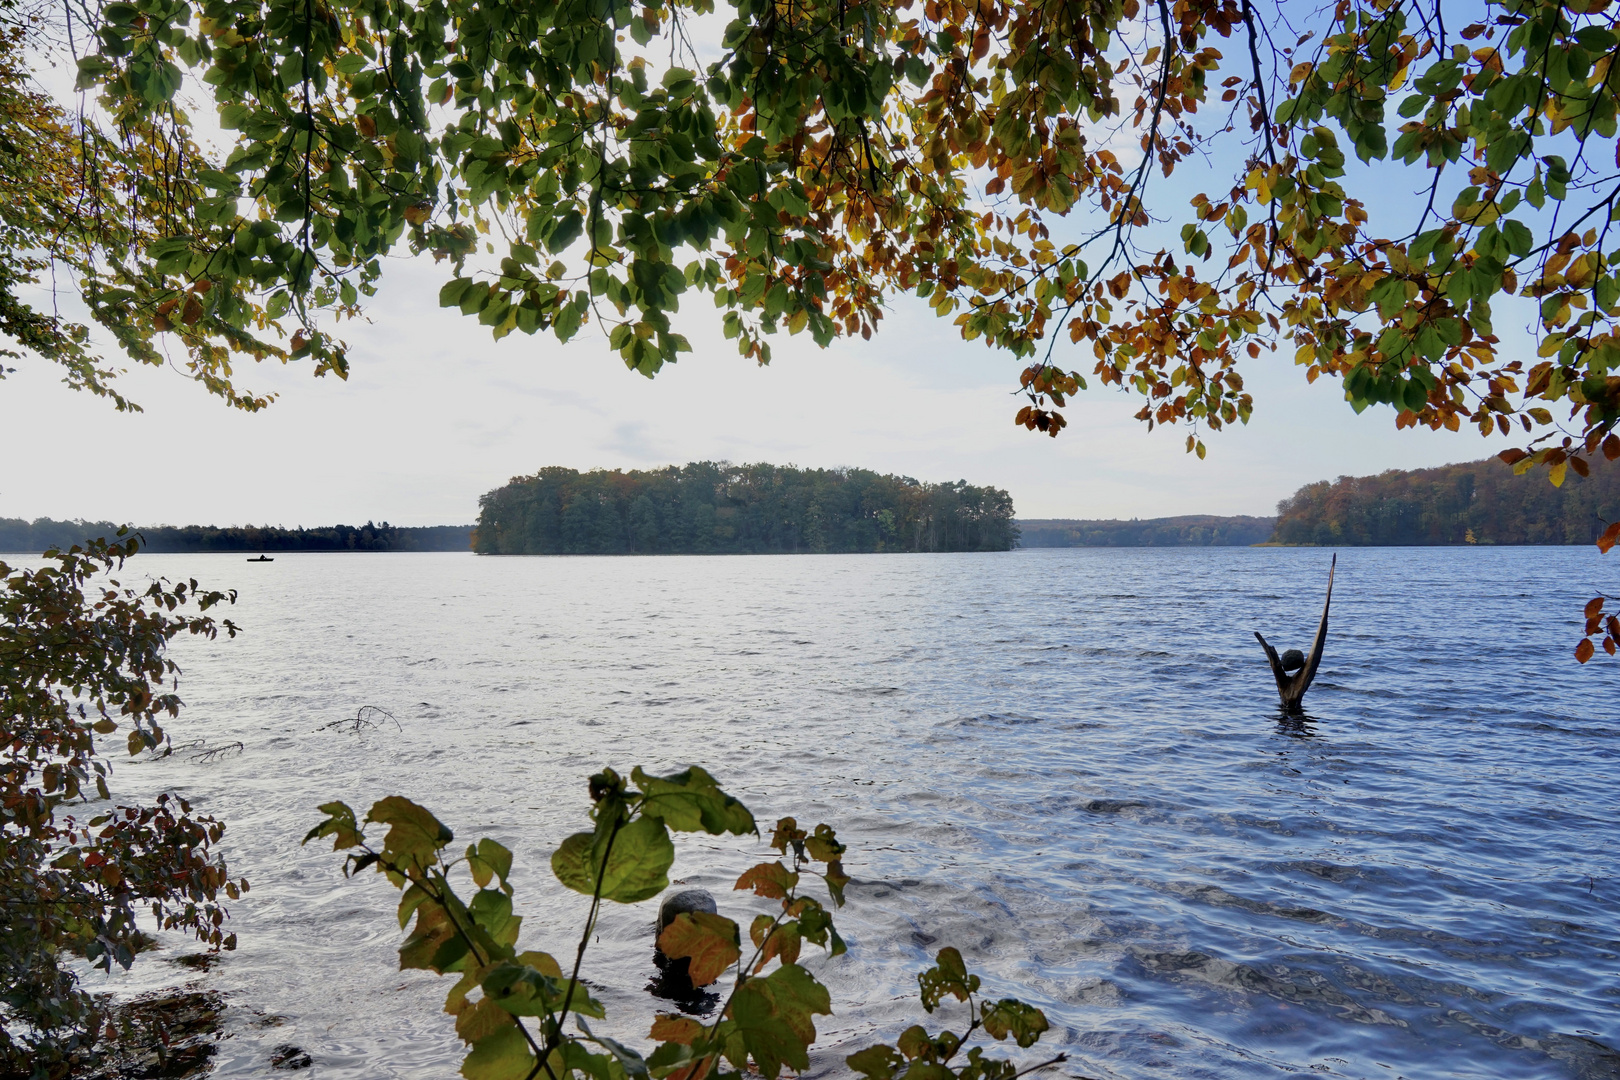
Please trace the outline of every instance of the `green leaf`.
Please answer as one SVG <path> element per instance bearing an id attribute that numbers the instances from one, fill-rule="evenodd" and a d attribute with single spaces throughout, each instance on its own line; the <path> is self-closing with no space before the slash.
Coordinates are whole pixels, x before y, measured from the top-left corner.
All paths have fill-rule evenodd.
<path id="1" fill-rule="evenodd" d="M 590 1040 L 606 1048 L 619 1063 L 628 1077 L 644 1080 L 648 1077 L 648 1066 L 640 1054 L 611 1038 L 595 1036 L 582 1018 L 578 1022 L 581 1029 Z"/>
<path id="2" fill-rule="evenodd" d="M 511 897 L 503 891 L 491 889 L 479 889 L 468 909 L 476 925 L 485 931 L 496 944 L 509 947 L 515 943 L 520 931 L 522 918 L 514 915 Z"/>
<path id="3" fill-rule="evenodd" d="M 1003 999 L 984 1009 L 982 1013 L 983 1024 L 987 1033 L 1000 1040 L 1012 1036 L 1019 1046 L 1026 1048 L 1034 1044 L 1049 1027 L 1048 1022 L 1041 1010 L 1014 999 Z"/>
<path id="4" fill-rule="evenodd" d="M 391 796 L 375 803 L 368 814 L 367 821 L 391 826 L 384 840 L 383 856 L 404 870 L 413 869 L 424 870 L 436 861 L 438 852 L 453 840 L 453 834 L 426 809 L 400 796 Z"/>
<path id="5" fill-rule="evenodd" d="M 453 307 L 459 305 L 463 296 L 474 283 L 471 279 L 463 278 L 456 278 L 442 285 L 439 295 L 439 306 L 444 307 Z"/>
<path id="6" fill-rule="evenodd" d="M 467 849 L 467 858 L 470 871 L 476 884 L 481 888 L 486 887 L 493 878 L 497 877 L 504 883 L 510 875 L 512 860 L 512 853 L 495 841 L 485 838 Z"/>
<path id="7" fill-rule="evenodd" d="M 522 1031 L 517 1026 L 506 1026 L 478 1041 L 463 1062 L 460 1072 L 468 1080 L 526 1080 L 535 1068 L 536 1059 Z"/>
<path id="8" fill-rule="evenodd" d="M 744 805 L 721 790 L 712 776 L 700 767 L 694 766 L 680 773 L 665 777 L 650 776 L 638 767 L 632 771 L 632 780 L 643 793 L 642 814 L 663 820 L 670 829 L 678 831 L 704 831 L 713 835 L 728 833 L 734 835 L 757 834 L 756 820 Z"/>
<path id="9" fill-rule="evenodd" d="M 918 975 L 922 1002 L 926 1010 L 931 1013 L 947 994 L 966 1002 L 970 993 L 976 992 L 981 984 L 978 976 L 968 974 L 961 954 L 953 947 L 947 946 L 939 951 L 936 957 L 936 965 Z"/>
<path id="10" fill-rule="evenodd" d="M 905 1063 L 905 1059 L 892 1047 L 886 1044 L 879 1044 L 847 1056 L 845 1060 L 849 1067 L 870 1080 L 891 1080 L 897 1070 Z"/>
<path id="11" fill-rule="evenodd" d="M 330 835 L 334 837 L 333 851 L 355 846 L 364 840 L 352 809 L 342 802 L 330 802 L 318 808 L 329 816 L 309 831 L 301 843 L 306 844 L 314 839 Z"/>
<path id="12" fill-rule="evenodd" d="M 551 858 L 554 875 L 566 886 L 585 895 L 595 895 L 600 872 L 602 897 L 621 903 L 634 903 L 655 896 L 668 886 L 667 872 L 674 859 L 673 843 L 663 822 L 657 818 L 640 817 L 619 828 L 613 839 L 604 870 L 594 848 L 594 833 L 578 833 L 567 838 Z"/>
<path id="13" fill-rule="evenodd" d="M 816 1038 L 813 1015 L 832 1015 L 828 990 L 797 964 L 785 964 L 766 976 L 751 978 L 736 991 L 730 1011 L 745 1048 L 766 1080 L 775 1080 L 784 1065 L 801 1074 L 809 1068 L 808 1047 Z"/>
<path id="14" fill-rule="evenodd" d="M 539 1016 L 558 1012 L 567 993 L 567 980 L 563 978 L 555 960 L 545 953 L 526 952 L 515 959 L 496 965 L 485 976 L 480 984 L 485 996 L 514 1016 Z M 597 1019 L 605 1016 L 605 1009 L 600 1002 L 590 997 L 584 987 L 576 984 L 570 1002 L 570 1011 Z"/>
<path id="15" fill-rule="evenodd" d="M 568 211 L 559 217 L 545 241 L 545 245 L 549 253 L 558 254 L 575 241 L 582 234 L 584 219 L 578 211 Z"/>

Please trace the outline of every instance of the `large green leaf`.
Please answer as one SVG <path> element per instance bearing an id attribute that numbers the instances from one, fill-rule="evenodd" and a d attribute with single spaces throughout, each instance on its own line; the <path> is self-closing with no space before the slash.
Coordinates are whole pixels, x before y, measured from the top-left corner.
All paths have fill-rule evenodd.
<path id="1" fill-rule="evenodd" d="M 754 817 L 744 805 L 721 790 L 712 776 L 700 767 L 694 766 L 680 773 L 665 777 L 650 776 L 638 767 L 632 771 L 632 779 L 644 795 L 642 810 L 644 815 L 661 818 L 672 829 L 679 831 L 703 831 L 716 835 L 727 833 L 740 835 L 758 832 Z"/>
<path id="2" fill-rule="evenodd" d="M 600 875 L 602 897 L 621 903 L 634 903 L 656 896 L 668 886 L 667 872 L 674 860 L 674 848 L 667 829 L 660 819 L 641 817 L 621 827 L 613 835 L 604 870 L 593 833 L 578 833 L 568 837 L 554 854 L 551 861 L 555 877 L 570 889 L 588 895 L 596 894 Z"/>
<path id="3" fill-rule="evenodd" d="M 506 1026 L 478 1041 L 463 1062 L 460 1072 L 467 1080 L 527 1080 L 536 1065 L 535 1056 L 521 1030 L 515 1026 Z"/>
<path id="4" fill-rule="evenodd" d="M 959 951 L 948 946 L 938 952 L 935 966 L 918 975 L 922 1003 L 927 1011 L 932 1012 L 947 994 L 965 1002 L 969 995 L 977 991 L 980 984 L 978 976 L 969 974 Z"/>
<path id="5" fill-rule="evenodd" d="M 529 952 L 494 967 L 483 976 L 481 988 L 486 997 L 514 1016 L 539 1016 L 560 1011 L 564 999 L 567 995 L 567 980 L 563 978 L 555 960 L 546 954 Z M 596 1018 L 605 1017 L 605 1010 L 601 1003 L 591 997 L 582 985 L 576 985 L 569 1001 L 571 1012 Z"/>
<path id="6" fill-rule="evenodd" d="M 884 1044 L 878 1044 L 847 1056 L 845 1060 L 849 1067 L 870 1080 L 891 1080 L 898 1068 L 905 1064 L 905 1059 L 891 1046 Z"/>
<path id="7" fill-rule="evenodd" d="M 1041 1010 L 1014 999 L 1003 999 L 985 1008 L 982 1013 L 984 1027 L 987 1033 L 998 1039 L 1014 1038 L 1019 1046 L 1026 1048 L 1034 1044 L 1049 1027 L 1048 1021 Z"/>
<path id="8" fill-rule="evenodd" d="M 831 1015 L 829 992 L 803 968 L 795 964 L 785 964 L 766 976 L 749 979 L 738 989 L 731 1006 L 730 1013 L 748 1053 L 763 1076 L 773 1080 L 785 1065 L 797 1072 L 804 1072 L 809 1066 L 807 1050 L 816 1038 L 813 1015 Z"/>
<path id="9" fill-rule="evenodd" d="M 438 853 L 453 840 L 453 833 L 423 807 L 401 796 L 392 796 L 374 803 L 366 820 L 391 826 L 384 840 L 383 858 L 406 871 L 411 869 L 424 870 L 436 862 Z"/>

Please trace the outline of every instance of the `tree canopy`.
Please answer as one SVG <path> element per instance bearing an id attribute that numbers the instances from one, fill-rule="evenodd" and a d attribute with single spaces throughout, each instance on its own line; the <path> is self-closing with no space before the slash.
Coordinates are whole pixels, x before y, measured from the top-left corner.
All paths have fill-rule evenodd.
<path id="1" fill-rule="evenodd" d="M 112 152 L 158 155 L 152 166 L 104 175 L 100 187 L 149 212 L 114 288 L 93 292 L 128 313 L 132 335 L 177 334 L 201 377 L 230 394 L 232 352 L 316 358 L 318 372 L 346 370 L 330 319 L 353 315 L 400 244 L 447 263 L 441 300 L 502 334 L 549 332 L 565 342 L 595 320 L 629 366 L 649 376 L 689 347 L 669 319 L 686 292 L 710 293 L 743 353 L 766 361 L 772 332 L 868 336 L 900 294 L 921 296 L 962 331 L 1023 361 L 1021 424 L 1056 434 L 1069 396 L 1092 381 L 1140 394 L 1147 424 L 1190 424 L 1188 448 L 1202 452 L 1201 432 L 1249 418 L 1253 405 L 1241 369 L 1264 350 L 1282 346 L 1309 379 L 1338 376 L 1351 405 L 1392 404 L 1398 424 L 1516 434 L 1521 461 L 1580 471 L 1593 453 L 1620 454 L 1620 380 L 1613 322 L 1620 285 L 1609 227 L 1620 194 L 1613 61 L 1620 42 L 1607 0 L 1447 4 L 1437 0 L 1345 0 L 1318 7 L 1239 0 L 1098 0 L 1058 5 L 1001 0 L 739 0 L 718 14 L 710 0 L 414 0 L 123 0 L 75 10 L 96 33 L 80 36 L 79 77 L 120 139 L 90 146 L 83 172 Z M 182 91 L 189 74 L 208 90 L 229 146 L 215 155 L 199 149 Z M 1495 305 L 1528 326 L 1538 357 L 1498 335 Z"/>

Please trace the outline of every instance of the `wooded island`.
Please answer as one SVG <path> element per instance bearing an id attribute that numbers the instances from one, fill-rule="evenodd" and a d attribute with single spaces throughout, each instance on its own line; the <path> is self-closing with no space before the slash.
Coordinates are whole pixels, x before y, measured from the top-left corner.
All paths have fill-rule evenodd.
<path id="1" fill-rule="evenodd" d="M 556 466 L 514 480 L 482 497 L 473 548 L 481 554 L 800 553 L 1006 551 L 1018 541 L 1011 496 L 1004 490 L 955 482 L 934 484 L 860 469 L 803 469 L 762 464 L 698 463 L 647 471 L 596 470 L 585 473 Z"/>

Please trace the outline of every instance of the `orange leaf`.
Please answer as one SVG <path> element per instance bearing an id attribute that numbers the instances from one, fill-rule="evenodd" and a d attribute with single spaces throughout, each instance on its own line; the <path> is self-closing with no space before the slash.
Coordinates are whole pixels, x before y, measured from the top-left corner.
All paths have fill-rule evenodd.
<path id="1" fill-rule="evenodd" d="M 1620 521 L 1616 521 L 1608 526 L 1595 543 L 1602 553 L 1606 553 L 1620 541 Z"/>
<path id="2" fill-rule="evenodd" d="M 738 880 L 734 887 L 735 891 L 750 889 L 760 896 L 768 898 L 783 899 L 798 882 L 798 875 L 789 871 L 779 862 L 759 864 L 745 872 Z"/>
<path id="3" fill-rule="evenodd" d="M 1526 452 L 1517 448 L 1511 448 L 1500 452 L 1497 456 L 1505 463 L 1509 465 L 1513 465 L 1527 456 Z"/>
<path id="4" fill-rule="evenodd" d="M 1585 614 L 1588 619 L 1597 618 L 1604 606 L 1604 597 L 1595 597 L 1586 604 L 1585 609 Z"/>
<path id="5" fill-rule="evenodd" d="M 722 916 L 705 912 L 690 912 L 677 915 L 657 938 L 658 949 L 671 959 L 688 958 L 690 979 L 695 986 L 705 986 L 717 980 L 740 956 L 740 930 L 735 922 Z"/>
<path id="6" fill-rule="evenodd" d="M 657 1014 L 648 1037 L 656 1041 L 689 1045 L 702 1035 L 704 1029 L 702 1024 L 691 1018 L 683 1016 L 666 1014 Z"/>
<path id="7" fill-rule="evenodd" d="M 1575 657 L 1579 663 L 1585 664 L 1594 654 L 1595 650 L 1592 642 L 1588 639 L 1583 638 L 1576 647 L 1575 652 Z"/>

